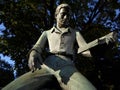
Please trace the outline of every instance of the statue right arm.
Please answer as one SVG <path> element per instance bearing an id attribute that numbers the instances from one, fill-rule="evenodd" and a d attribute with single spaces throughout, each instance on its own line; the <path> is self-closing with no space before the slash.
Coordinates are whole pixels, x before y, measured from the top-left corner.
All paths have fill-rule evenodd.
<path id="1" fill-rule="evenodd" d="M 28 65 L 30 69 L 34 72 L 37 68 L 40 69 L 42 64 L 43 60 L 41 56 L 41 54 L 44 48 L 47 41 L 47 35 L 45 31 L 44 31 L 36 43 L 30 51 L 28 55 L 29 59 L 28 60 Z"/>
<path id="2" fill-rule="evenodd" d="M 44 49 L 45 45 L 47 41 L 47 36 L 46 31 L 44 31 L 36 43 L 31 50 L 36 50 L 39 54 L 40 52 L 41 54 Z"/>

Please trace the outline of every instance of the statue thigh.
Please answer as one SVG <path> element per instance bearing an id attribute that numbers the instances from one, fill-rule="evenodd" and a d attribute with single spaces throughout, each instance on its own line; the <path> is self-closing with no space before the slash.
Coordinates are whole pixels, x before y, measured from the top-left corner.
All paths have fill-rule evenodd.
<path id="1" fill-rule="evenodd" d="M 4 90 L 41 90 L 41 88 L 48 88 L 46 87 L 50 88 L 53 88 L 52 85 L 51 84 L 53 83 L 56 87 L 54 87 L 58 89 L 55 90 L 61 90 L 58 82 L 57 81 L 57 80 L 54 76 L 54 75 L 50 73 L 47 69 L 43 68 L 41 70 L 37 70 L 33 73 L 31 72 L 27 72 L 29 73 L 24 74 L 21 76 L 17 78 L 13 81 L 7 85 L 3 88 L 1 89 Z M 45 86 L 47 85 L 49 86 Z M 50 87 L 49 85 L 51 85 Z"/>

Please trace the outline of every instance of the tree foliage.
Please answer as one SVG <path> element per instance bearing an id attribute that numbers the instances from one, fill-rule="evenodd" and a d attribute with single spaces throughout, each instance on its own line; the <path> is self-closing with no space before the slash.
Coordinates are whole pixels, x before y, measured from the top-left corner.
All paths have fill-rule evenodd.
<path id="1" fill-rule="evenodd" d="M 68 3 L 72 8 L 71 7 L 73 14 L 70 16 L 72 17 L 70 22 L 72 27 L 79 29 L 83 35 L 87 42 L 89 42 L 106 34 L 107 34 L 112 31 L 117 31 L 119 34 L 120 24 L 120 1 L 118 0 L 34 0 L 0 0 L 0 23 L 3 23 L 6 28 L 5 29 L 0 31 L 2 33 L 0 37 L 0 53 L 7 55 L 11 57 L 11 59 L 15 61 L 15 67 L 18 76 L 28 71 L 27 60 L 26 56 L 28 52 L 35 43 L 43 31 L 46 30 L 50 29 L 55 23 L 54 22 L 54 13 L 56 6 L 60 4 L 61 3 Z M 118 50 L 119 43 L 115 44 L 117 45 L 109 45 L 98 46 L 94 48 L 91 49 L 91 51 L 97 60 L 96 59 L 93 65 L 93 61 L 91 61 L 87 63 L 91 65 L 85 65 L 85 71 L 86 71 L 93 70 L 94 66 L 98 65 L 97 73 L 98 71 L 97 76 L 102 75 L 104 70 L 100 68 L 103 67 L 101 59 L 103 59 L 105 68 L 108 68 L 105 62 L 109 63 L 112 68 L 114 63 L 120 62 L 118 59 L 120 59 L 119 52 L 118 54 L 119 48 Z M 79 68 L 81 63 L 78 64 Z M 82 61 L 81 57 L 79 57 L 81 60 Z M 103 53 L 101 56 L 101 52 Z M 102 50 L 104 49 L 105 51 Z"/>

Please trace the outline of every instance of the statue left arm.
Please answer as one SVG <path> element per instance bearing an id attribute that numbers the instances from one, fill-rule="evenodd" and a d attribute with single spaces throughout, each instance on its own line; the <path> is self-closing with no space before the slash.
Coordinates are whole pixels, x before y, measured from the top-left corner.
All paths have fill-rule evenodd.
<path id="1" fill-rule="evenodd" d="M 118 33 L 116 32 L 112 32 L 106 35 L 92 41 L 93 42 L 86 43 L 82 36 L 78 31 L 76 34 L 76 38 L 79 46 L 78 53 L 80 53 L 87 57 L 91 57 L 89 49 L 96 46 L 100 44 L 105 44 L 103 43 L 109 44 L 111 41 L 111 43 L 115 43 L 117 41 Z"/>
<path id="2" fill-rule="evenodd" d="M 76 53 L 81 54 L 86 57 L 92 57 L 91 52 L 90 54 L 90 50 L 85 50 L 87 51 L 81 52 L 82 47 L 83 48 L 88 47 L 87 43 L 86 42 L 82 36 L 79 31 L 76 31 L 76 38 L 79 48 L 78 47 L 78 52 Z"/>

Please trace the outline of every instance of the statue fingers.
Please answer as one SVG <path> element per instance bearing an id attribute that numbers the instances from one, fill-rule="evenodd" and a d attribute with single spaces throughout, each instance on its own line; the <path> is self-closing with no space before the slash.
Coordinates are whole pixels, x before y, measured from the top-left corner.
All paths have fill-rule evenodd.
<path id="1" fill-rule="evenodd" d="M 114 41 L 117 41 L 118 39 L 118 34 L 119 33 L 115 32 L 113 34 Z"/>
<path id="2" fill-rule="evenodd" d="M 112 37 L 108 38 L 107 39 L 107 44 L 112 43 L 114 42 L 114 38 Z"/>
<path id="3" fill-rule="evenodd" d="M 29 63 L 28 61 L 28 66 L 33 73 L 35 70 L 35 65 L 34 60 L 30 58 Z"/>
<path id="4" fill-rule="evenodd" d="M 34 65 L 36 69 L 41 69 L 41 63 L 39 59 L 40 58 L 36 58 L 35 63 L 35 65 Z"/>

